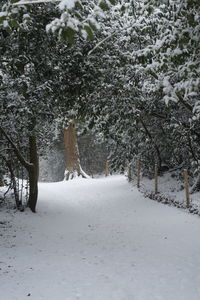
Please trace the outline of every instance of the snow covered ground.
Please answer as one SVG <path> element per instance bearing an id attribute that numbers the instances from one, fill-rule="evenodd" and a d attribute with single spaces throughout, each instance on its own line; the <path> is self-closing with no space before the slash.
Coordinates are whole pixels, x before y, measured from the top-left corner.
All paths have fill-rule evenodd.
<path id="1" fill-rule="evenodd" d="M 28 298 L 36 300 L 149 300 L 200 300 L 200 218 L 177 208 L 167 206 L 145 198 L 121 176 L 113 176 L 108 178 L 81 180 L 74 180 L 69 182 L 49 183 L 40 183 L 40 192 L 37 215 L 28 211 L 11 213 L 4 210 L 0 212 L 0 300 L 23 300 Z"/>
<path id="2" fill-rule="evenodd" d="M 158 176 L 158 192 L 159 192 L 158 196 L 167 198 L 173 206 L 173 202 L 180 203 L 182 207 L 186 207 L 186 198 L 183 177 L 182 180 L 173 177 L 171 173 L 166 173 L 162 176 Z M 140 190 L 145 194 L 149 195 L 153 192 L 154 194 L 154 179 L 151 180 L 146 177 L 142 177 L 141 180 L 141 185 Z M 200 216 L 200 192 L 196 192 L 192 194 L 190 194 L 190 204 L 191 208 L 190 209 L 191 211 L 195 209 L 198 213 Z M 136 179 L 134 178 L 133 184 L 136 186 Z M 190 184 L 190 188 L 191 190 L 191 186 Z"/>

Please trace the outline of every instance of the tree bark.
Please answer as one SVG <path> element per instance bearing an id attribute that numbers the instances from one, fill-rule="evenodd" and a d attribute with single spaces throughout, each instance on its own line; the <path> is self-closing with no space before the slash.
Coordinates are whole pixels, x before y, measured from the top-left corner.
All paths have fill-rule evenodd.
<path id="1" fill-rule="evenodd" d="M 36 212 L 36 207 L 38 195 L 38 187 L 39 167 L 39 163 L 37 151 L 37 147 L 36 136 L 35 137 L 34 135 L 29 137 L 29 142 L 30 158 L 30 162 L 32 165 L 32 166 L 28 168 L 29 182 L 29 194 L 28 205 L 32 212 Z"/>
<path id="2" fill-rule="evenodd" d="M 89 177 L 82 169 L 80 163 L 79 152 L 78 147 L 76 130 L 75 121 L 71 120 L 68 126 L 69 127 L 64 128 L 64 140 L 65 150 L 66 168 L 64 176 L 64 180 L 67 180 L 72 179 L 78 176 L 80 176 L 84 178 L 88 178 Z"/>

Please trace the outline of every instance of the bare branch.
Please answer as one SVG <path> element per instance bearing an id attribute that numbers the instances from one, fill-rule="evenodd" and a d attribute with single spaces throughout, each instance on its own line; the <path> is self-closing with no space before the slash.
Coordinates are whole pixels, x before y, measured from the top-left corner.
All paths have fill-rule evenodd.
<path id="1" fill-rule="evenodd" d="M 93 49 L 88 52 L 88 55 L 90 55 L 98 48 L 105 42 L 113 37 L 117 32 L 115 32 L 113 33 L 102 40 L 98 43 L 97 43 Z"/>
<path id="2" fill-rule="evenodd" d="M 33 1 L 22 1 L 14 3 L 13 6 L 20 6 L 34 4 L 52 3 L 61 2 L 61 0 L 35 0 Z"/>

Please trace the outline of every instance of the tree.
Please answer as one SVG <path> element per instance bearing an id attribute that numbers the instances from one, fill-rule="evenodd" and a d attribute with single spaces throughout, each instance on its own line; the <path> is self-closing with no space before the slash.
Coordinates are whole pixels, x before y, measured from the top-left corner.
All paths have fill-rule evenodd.
<path id="1" fill-rule="evenodd" d="M 114 166 L 124 165 L 126 160 L 130 160 L 139 154 L 147 164 L 152 165 L 152 157 L 161 165 L 166 164 L 170 167 L 183 164 L 190 165 L 199 164 L 199 118 L 198 114 L 199 98 L 199 70 L 199 29 L 198 25 L 199 13 L 199 3 L 195 1 L 161 1 L 140 1 L 136 2 L 126 1 L 126 5 L 119 16 L 119 11 L 115 12 L 114 7 L 105 25 L 113 29 L 110 35 L 104 38 L 104 43 L 99 43 L 95 49 L 101 53 L 95 65 L 102 70 L 102 79 L 91 98 L 90 104 L 92 108 L 90 116 L 91 122 L 96 124 L 98 130 L 102 130 L 111 145 L 114 156 L 113 162 Z M 177 140 L 182 142 L 183 148 L 179 146 Z"/>
<path id="2" fill-rule="evenodd" d="M 64 179 L 67 180 L 72 179 L 78 176 L 82 176 L 84 178 L 88 178 L 89 176 L 82 170 L 80 162 L 79 152 L 77 140 L 76 125 L 74 120 L 71 120 L 68 125 L 68 126 L 64 128 L 64 138 L 65 150 L 66 164 L 66 168 L 64 176 Z"/>
<path id="3" fill-rule="evenodd" d="M 3 14 L 3 25 L 1 33 L 3 42 L 2 47 L 4 58 L 1 65 L 3 90 L 2 95 L 2 110 L 1 129 L 4 144 L 8 142 L 15 154 L 16 160 L 20 162 L 27 171 L 29 176 L 29 181 L 30 187 L 28 204 L 32 211 L 35 212 L 37 197 L 37 186 L 39 166 L 38 165 L 38 155 L 37 144 L 39 144 L 39 151 L 44 151 L 45 137 L 49 135 L 48 124 L 58 117 L 65 119 L 69 117 L 71 113 L 70 109 L 76 104 L 79 113 L 84 106 L 86 96 L 91 86 L 88 88 L 88 78 L 92 78 L 93 74 L 89 73 L 82 76 L 86 70 L 88 71 L 91 67 L 84 63 L 84 45 L 80 39 L 73 47 L 60 40 L 55 36 L 46 34 L 45 28 L 51 18 L 56 16 L 57 12 L 54 7 L 50 5 L 46 6 L 41 5 L 39 11 L 34 7 L 28 7 L 29 13 L 24 16 L 24 9 L 17 11 L 17 18 L 23 21 L 19 24 L 10 24 L 13 30 L 9 31 L 5 24 L 5 14 Z M 80 44 L 82 48 L 80 53 Z M 38 45 L 40 49 L 38 52 Z"/>
<path id="4" fill-rule="evenodd" d="M 39 169 L 38 162 L 38 142 L 40 150 L 42 149 L 41 140 L 45 145 L 45 138 L 48 134 L 48 123 L 52 121 L 56 114 L 56 109 L 55 100 L 53 96 L 53 76 L 54 70 L 50 63 L 54 50 L 54 38 L 46 35 L 44 27 L 47 22 L 52 15 L 52 9 L 49 7 L 45 18 L 41 18 L 44 12 L 44 8 L 38 11 L 34 10 L 32 18 L 26 27 L 15 28 L 12 32 L 8 33 L 3 29 L 1 31 L 3 60 L 1 62 L 2 81 L 1 104 L 1 134 L 3 138 L 3 144 L 8 143 L 16 158 L 28 173 L 30 187 L 28 205 L 34 213 L 35 212 L 38 190 L 37 186 Z M 8 162 L 6 150 L 3 158 Z M 39 46 L 41 51 L 37 50 Z"/>
<path id="5" fill-rule="evenodd" d="M 4 3 L 5 3 L 2 7 L 2 11 L 0 15 L 0 21 L 6 30 L 12 30 L 13 27 L 18 27 L 23 26 L 24 21 L 28 18 L 29 20 L 29 16 L 27 13 L 27 9 L 31 6 L 39 5 L 49 3 L 53 6 L 55 11 L 60 11 L 60 15 L 53 18 L 49 23 L 46 28 L 48 32 L 56 33 L 60 38 L 68 40 L 69 43 L 75 43 L 75 35 L 81 36 L 86 39 L 92 40 L 94 37 L 94 32 L 99 28 L 97 19 L 104 17 L 103 12 L 108 10 L 112 4 L 115 4 L 115 0 L 106 0 L 94 1 L 86 2 L 82 0 L 73 0 L 69 1 L 63 0 L 58 1 L 56 0 L 49 1 L 43 0 L 45 1 L 40 0 L 32 1 L 5 0 Z M 22 22 L 19 17 L 19 13 L 23 13 Z M 59 2 L 58 6 L 55 5 Z"/>

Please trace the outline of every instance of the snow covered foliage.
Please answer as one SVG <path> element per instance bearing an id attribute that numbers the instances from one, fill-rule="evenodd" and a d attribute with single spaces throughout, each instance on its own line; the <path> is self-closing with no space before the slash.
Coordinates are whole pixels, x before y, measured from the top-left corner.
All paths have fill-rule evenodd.
<path id="1" fill-rule="evenodd" d="M 200 91 L 199 70 L 200 59 L 199 52 L 200 29 L 199 25 L 200 5 L 198 1 L 118 1 L 118 6 L 113 7 L 110 12 L 110 16 L 102 26 L 102 41 L 91 51 L 90 59 L 102 73 L 101 81 L 92 97 L 93 109 L 91 115 L 91 123 L 95 123 L 98 130 L 103 131 L 113 152 L 113 165 L 123 167 L 127 162 L 135 157 L 141 157 L 145 164 L 152 168 L 152 165 L 156 160 L 161 168 L 162 163 L 171 166 L 183 164 L 193 166 L 199 164 L 199 103 Z M 100 54 L 98 58 L 95 52 Z M 107 28 L 110 28 L 109 35 Z"/>
<path id="2" fill-rule="evenodd" d="M 65 39 L 70 43 L 74 43 L 76 34 L 85 39 L 92 40 L 94 37 L 94 33 L 99 27 L 98 20 L 104 18 L 104 11 L 107 11 L 115 2 L 115 0 L 105 0 L 95 1 L 95 0 L 87 2 L 80 0 L 59 0 L 61 1 L 37 0 L 34 1 L 30 0 L 25 1 L 23 0 L 20 1 L 16 0 L 8 0 L 2 8 L 2 12 L 0 14 L 0 21 L 7 30 L 10 30 L 14 27 L 22 26 L 23 28 L 27 24 L 31 22 L 31 18 L 29 13 L 26 12 L 29 11 L 29 7 L 32 6 L 42 5 L 50 3 L 55 9 L 55 10 L 59 11 L 59 15 L 51 20 L 49 22 L 46 26 L 47 32 L 52 32 L 59 36 L 60 38 Z M 22 11 L 23 15 L 22 19 L 19 19 L 19 12 Z"/>
<path id="3" fill-rule="evenodd" d="M 38 179 L 38 152 L 43 153 L 52 134 L 52 128 L 50 125 L 54 119 L 66 120 L 77 115 L 81 111 L 84 116 L 83 110 L 85 101 L 85 96 L 94 85 L 88 83 L 94 74 L 87 63 L 85 63 L 85 55 L 87 54 L 88 42 L 82 43 L 77 38 L 77 43 L 71 46 L 64 41 L 60 41 L 55 35 L 47 34 L 45 28 L 49 21 L 58 16 L 58 11 L 50 5 L 42 6 L 38 9 L 34 6 L 28 7 L 32 22 L 25 27 L 23 26 L 13 27 L 11 31 L 7 30 L 3 25 L 1 28 L 1 38 L 2 42 L 0 46 L 3 54 L 1 62 L 1 119 L 2 151 L 1 155 L 7 163 L 10 153 L 14 153 L 12 161 L 12 165 L 14 165 L 13 160 L 22 165 L 28 173 L 35 172 L 35 179 Z M 24 11 L 20 11 L 18 16 L 20 20 L 24 15 Z M 9 143 L 10 151 L 6 150 Z"/>
<path id="4" fill-rule="evenodd" d="M 0 47 L 4 57 L 1 61 L 1 119 L 2 151 L 3 159 L 8 163 L 11 151 L 13 159 L 22 165 L 26 170 L 28 174 L 30 186 L 30 195 L 33 194 L 36 202 L 37 197 L 38 161 L 38 151 L 43 152 L 51 134 L 50 123 L 58 116 L 58 107 L 56 99 L 57 94 L 55 90 L 58 86 L 58 82 L 54 83 L 57 73 L 56 64 L 56 60 L 59 56 L 54 37 L 46 34 L 45 26 L 49 20 L 53 17 L 55 12 L 49 7 L 45 9 L 41 7 L 39 11 L 34 8 L 31 9 L 31 16 L 33 23 L 26 28 L 19 27 L 9 32 L 3 28 L 1 30 L 1 36 L 2 42 Z M 7 143 L 11 149 L 7 152 Z M 35 210 L 35 202 L 31 210 Z M 44 10 L 46 14 L 44 19 Z"/>

